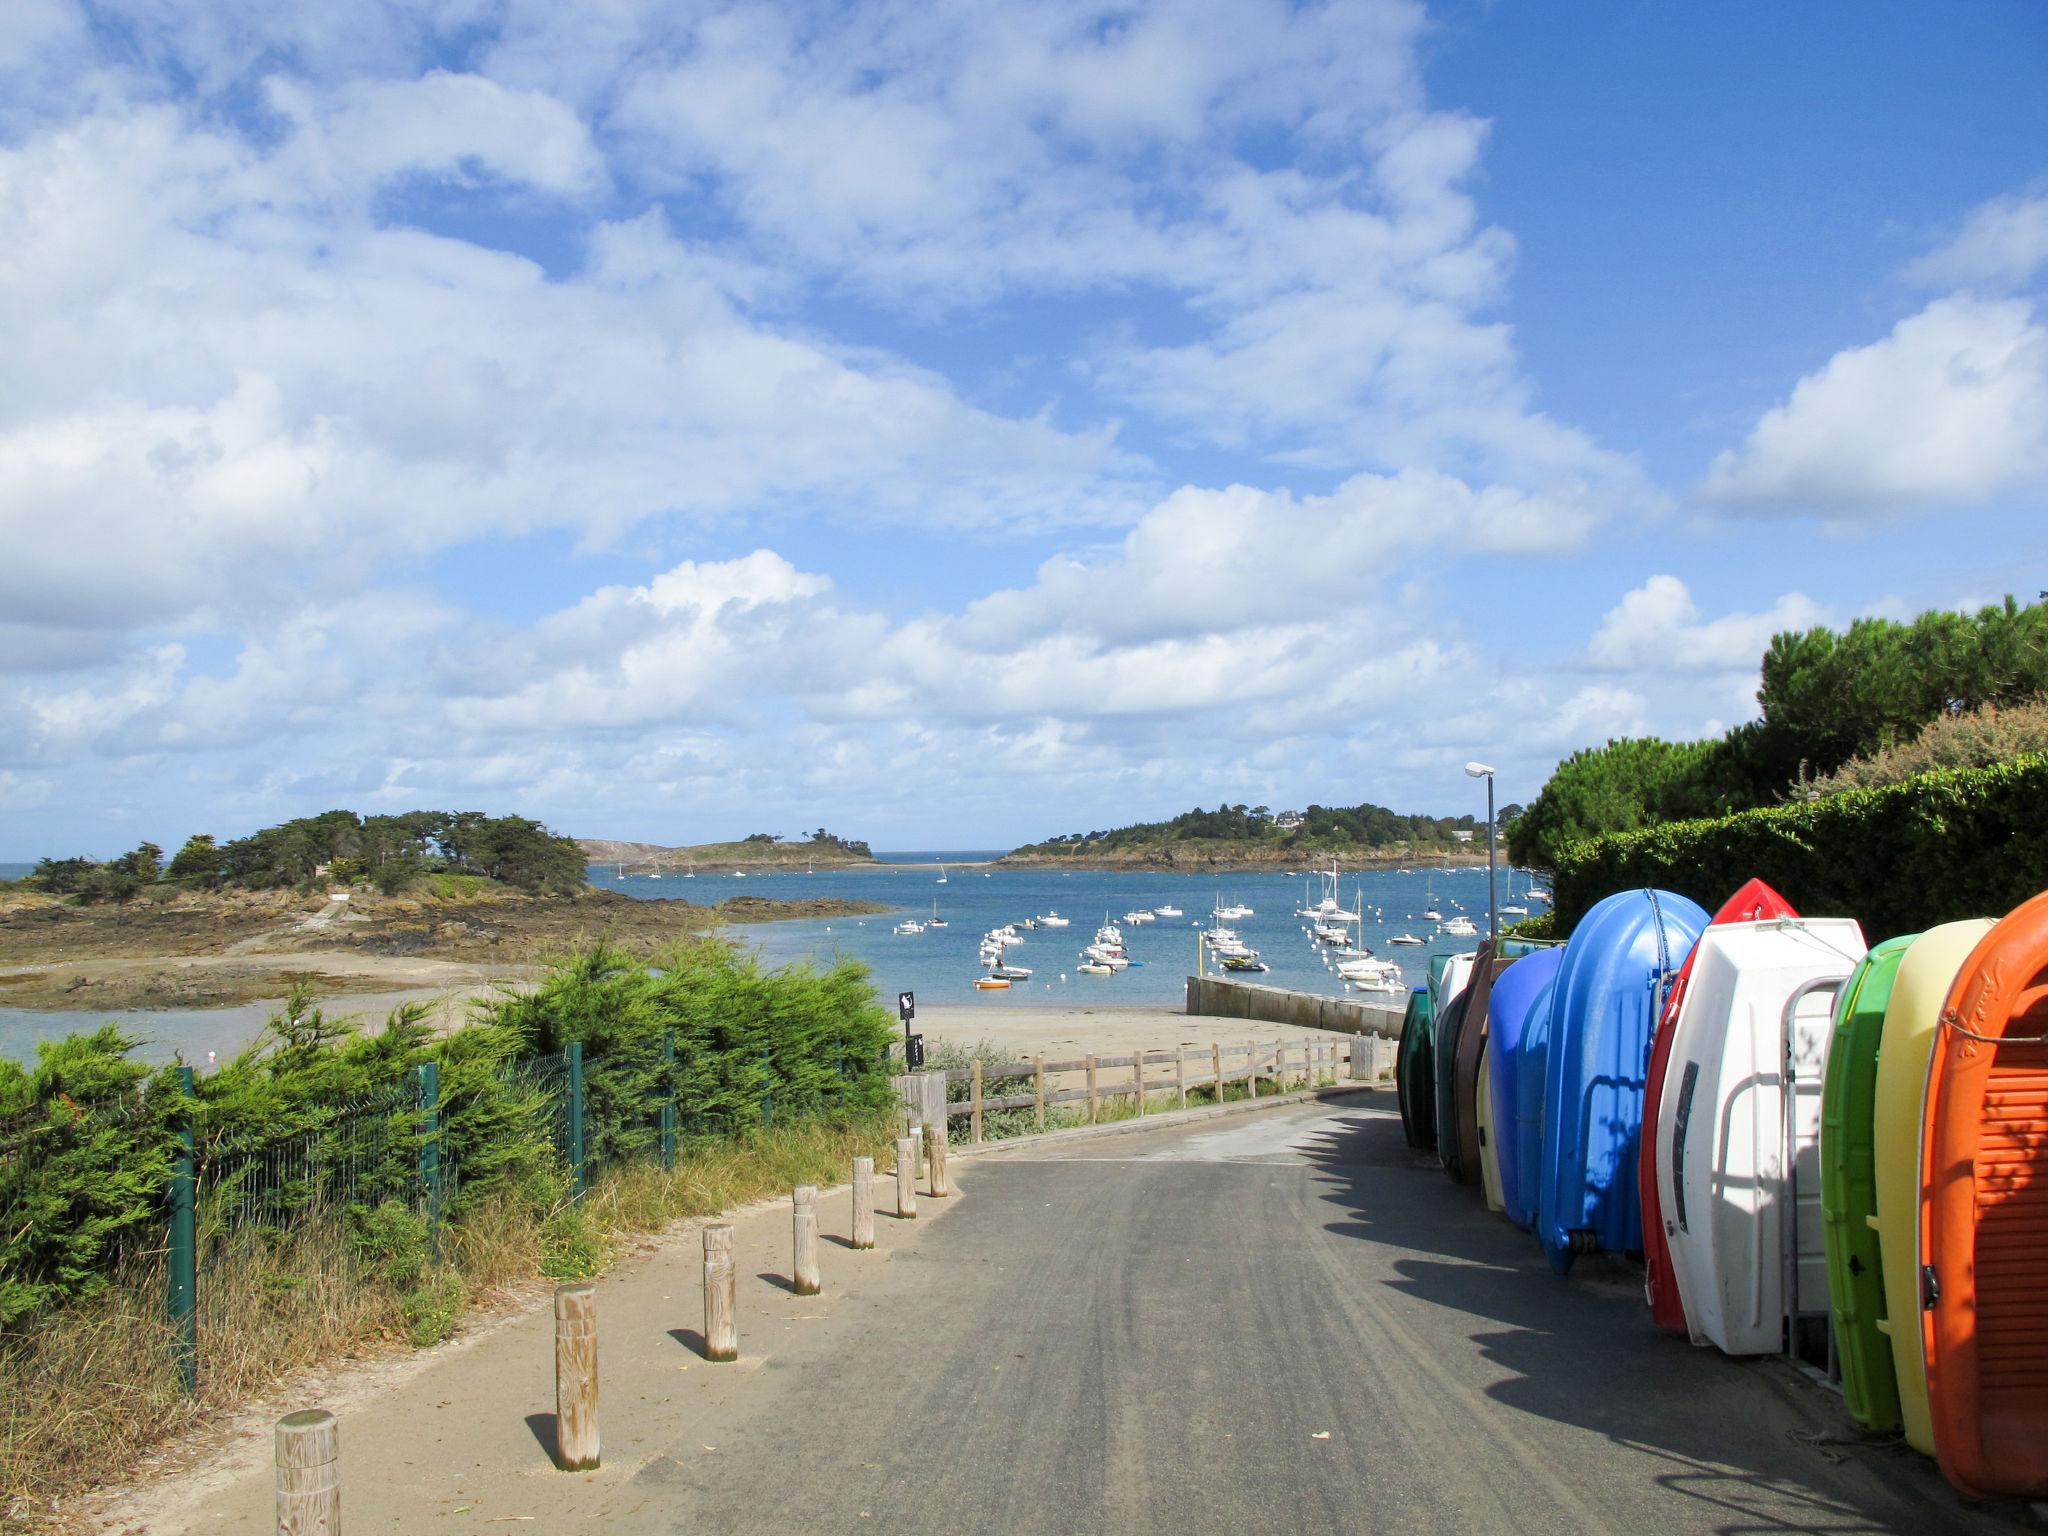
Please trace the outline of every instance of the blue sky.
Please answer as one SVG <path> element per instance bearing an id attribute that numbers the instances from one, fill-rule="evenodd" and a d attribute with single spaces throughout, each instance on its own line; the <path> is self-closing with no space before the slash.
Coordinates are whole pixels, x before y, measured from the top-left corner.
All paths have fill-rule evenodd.
<path id="1" fill-rule="evenodd" d="M 0 45 L 0 855 L 114 851 L 341 806 L 521 811 L 573 832 L 682 842 L 824 824 L 885 846 L 986 846 L 1226 801 L 1473 809 L 1466 759 L 1497 762 L 1505 799 L 1527 799 L 1560 755 L 1615 733 L 1709 733 L 1752 712 L 1756 659 L 1774 629 L 1989 600 L 2048 587 L 2048 13 L 2036 4 L 1406 4 L 714 6 L 442 0 L 421 4 L 17 0 Z"/>

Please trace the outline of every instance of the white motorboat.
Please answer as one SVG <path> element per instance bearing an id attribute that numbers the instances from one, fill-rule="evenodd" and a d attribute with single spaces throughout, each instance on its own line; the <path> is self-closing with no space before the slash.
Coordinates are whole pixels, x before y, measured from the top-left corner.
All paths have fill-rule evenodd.
<path id="1" fill-rule="evenodd" d="M 1039 926 L 1049 928 L 1062 928 L 1070 926 L 1071 920 L 1061 916 L 1054 912 L 1049 912 L 1037 919 Z"/>
<path id="2" fill-rule="evenodd" d="M 1151 910 L 1157 918 L 1178 918 L 1184 916 L 1183 910 L 1175 906 L 1167 905 L 1158 905 Z"/>
<path id="3" fill-rule="evenodd" d="M 1475 937 L 1478 931 L 1472 919 L 1462 914 L 1443 923 L 1441 931 L 1445 935 L 1455 937 Z"/>
<path id="4" fill-rule="evenodd" d="M 1388 944 L 1398 946 L 1422 946 L 1426 940 L 1411 934 L 1402 934 L 1390 937 L 1387 941 Z"/>
<path id="5" fill-rule="evenodd" d="M 1503 915 L 1524 916 L 1528 914 L 1529 908 L 1516 904 L 1499 906 L 1498 911 Z"/>
<path id="6" fill-rule="evenodd" d="M 1026 980 L 1033 974 L 1030 968 L 1013 966 L 1002 963 L 998 963 L 990 967 L 989 974 L 1003 979 L 1014 980 Z"/>
<path id="7" fill-rule="evenodd" d="M 1084 959 L 1099 964 L 1105 965 L 1115 970 L 1120 970 L 1128 967 L 1130 963 L 1128 958 L 1098 945 L 1090 945 L 1081 952 Z"/>
<path id="8" fill-rule="evenodd" d="M 1080 974 L 1096 976 L 1114 976 L 1115 968 L 1107 964 L 1090 960 L 1083 962 L 1076 967 L 1076 971 Z"/>
<path id="9" fill-rule="evenodd" d="M 1122 920 L 1135 926 L 1153 922 L 1155 918 L 1153 913 L 1148 910 L 1134 910 L 1124 914 Z"/>
<path id="10" fill-rule="evenodd" d="M 894 928 L 894 933 L 907 936 L 921 934 L 924 930 L 924 924 L 913 919 L 897 923 Z"/>

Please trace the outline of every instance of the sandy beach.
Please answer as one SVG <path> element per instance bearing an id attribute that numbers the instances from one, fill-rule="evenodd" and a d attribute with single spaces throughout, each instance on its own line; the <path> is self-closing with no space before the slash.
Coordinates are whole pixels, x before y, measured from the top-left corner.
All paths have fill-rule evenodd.
<path id="1" fill-rule="evenodd" d="M 1122 1055 L 1137 1050 L 1171 1050 L 1179 1046 L 1202 1047 L 1311 1038 L 1341 1039 L 1339 1034 L 1234 1018 L 1192 1016 L 1169 1006 L 1148 1007 L 980 1008 L 961 1006 L 928 1006 L 920 1009 L 915 1025 L 932 1041 L 970 1047 L 983 1042 L 1021 1061 L 1035 1055 L 1071 1058 L 1084 1055 Z"/>

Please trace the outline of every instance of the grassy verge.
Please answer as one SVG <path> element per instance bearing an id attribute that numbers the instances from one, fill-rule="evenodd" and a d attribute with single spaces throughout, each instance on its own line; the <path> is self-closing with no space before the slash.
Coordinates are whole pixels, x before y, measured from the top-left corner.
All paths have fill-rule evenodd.
<path id="1" fill-rule="evenodd" d="M 98 1297 L 42 1316 L 18 1332 L 0 1335 L 0 1530 L 55 1530 L 67 1500 L 100 1482 L 126 1475 L 149 1450 L 205 1420 L 275 1389 L 296 1372 L 373 1349 L 429 1346 L 448 1336 L 462 1315 L 522 1281 L 596 1274 L 609 1266 L 631 1237 L 659 1231 L 678 1219 L 711 1215 L 804 1184 L 843 1180 L 856 1155 L 884 1156 L 894 1134 L 893 1112 L 868 1119 L 780 1127 L 686 1148 L 672 1173 L 640 1160 L 601 1173 L 580 1203 L 538 1207 L 508 1195 L 473 1212 L 445 1236 L 440 1263 L 430 1257 L 424 1224 L 405 1207 L 301 1221 L 289 1233 L 257 1232 L 211 1249 L 200 1276 L 200 1387 L 192 1399 L 178 1389 L 174 1336 L 166 1323 L 161 1255 L 132 1261 Z"/>

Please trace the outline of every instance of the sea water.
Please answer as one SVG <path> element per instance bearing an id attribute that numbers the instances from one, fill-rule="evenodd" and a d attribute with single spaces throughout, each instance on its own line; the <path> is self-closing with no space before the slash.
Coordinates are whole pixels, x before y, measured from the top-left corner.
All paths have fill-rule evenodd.
<path id="1" fill-rule="evenodd" d="M 1228 922 L 1272 969 L 1236 979 L 1399 1007 L 1399 994 L 1349 991 L 1332 970 L 1338 956 L 1310 940 L 1297 909 L 1321 899 L 1325 882 L 1310 871 L 1209 874 L 982 866 L 992 852 L 882 853 L 878 866 L 773 871 L 700 868 L 691 879 L 671 869 L 658 880 L 605 865 L 590 868 L 592 885 L 643 899 L 684 899 L 709 906 L 738 895 L 788 901 L 835 897 L 886 905 L 887 913 L 733 926 L 728 933 L 755 950 L 764 965 L 829 964 L 842 955 L 867 964 L 885 1001 L 907 990 L 922 1004 L 1004 1007 L 1181 1006 L 1196 963 L 1198 931 L 1212 925 L 1211 909 L 1227 903 L 1251 906 L 1253 915 Z M 1338 893 L 1343 907 L 1364 912 L 1363 941 L 1372 954 L 1399 963 L 1409 986 L 1423 983 L 1432 953 L 1473 949 L 1479 940 L 1444 936 L 1420 914 L 1432 900 L 1447 918 L 1463 913 L 1486 928 L 1487 882 L 1485 867 L 1344 872 Z M 116 1020 L 144 1039 L 143 1060 L 203 1060 L 210 1049 L 224 1058 L 256 1037 L 273 1006 L 254 1004 L 214 1009 L 65 1012 L 0 1008 L 0 1056 L 32 1060 L 36 1043 Z M 1055 913 L 1071 919 L 1071 927 L 1027 929 L 1006 960 L 1034 974 L 1004 990 L 976 990 L 979 942 L 989 929 Z M 1134 965 L 1112 977 L 1079 975 L 1080 952 L 1106 920 L 1119 926 Z M 327 1006 L 335 1014 L 387 1011 L 390 1000 L 339 997 Z M 893 931 L 904 918 L 928 921 L 935 906 L 948 926 L 906 936 Z M 1141 925 L 1123 920 L 1125 912 L 1177 906 L 1184 915 Z M 1388 938 L 1406 932 L 1429 940 L 1421 947 L 1389 946 Z M 1500 900 L 1510 900 L 1506 870 L 1501 871 Z M 1517 871 L 1514 889 L 1526 892 L 1528 879 Z"/>

